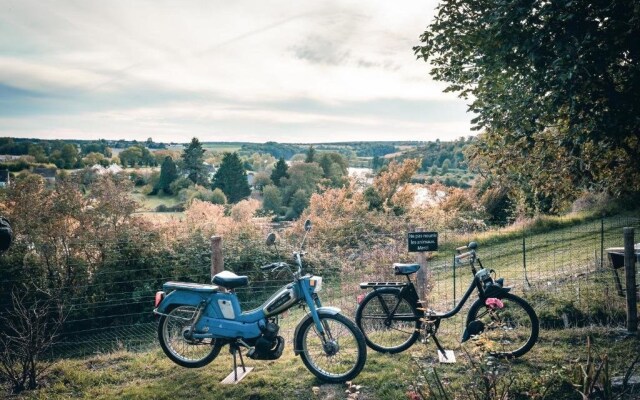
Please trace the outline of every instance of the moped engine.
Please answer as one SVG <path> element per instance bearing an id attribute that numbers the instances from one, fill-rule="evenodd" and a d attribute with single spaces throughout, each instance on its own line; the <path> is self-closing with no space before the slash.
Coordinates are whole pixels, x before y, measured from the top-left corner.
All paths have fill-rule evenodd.
<path id="1" fill-rule="evenodd" d="M 277 335 L 280 326 L 272 322 L 268 322 L 262 329 L 262 335 L 256 339 L 254 347 L 247 352 L 247 356 L 252 359 L 259 360 L 274 360 L 281 357 L 284 347 L 284 337 Z"/>

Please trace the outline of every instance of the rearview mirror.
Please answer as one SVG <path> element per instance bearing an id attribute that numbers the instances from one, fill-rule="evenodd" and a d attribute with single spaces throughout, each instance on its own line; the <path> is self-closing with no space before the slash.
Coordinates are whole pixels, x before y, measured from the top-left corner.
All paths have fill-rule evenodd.
<path id="1" fill-rule="evenodd" d="M 13 238 L 13 233 L 9 222 L 5 217 L 0 217 L 0 253 L 1 253 L 9 249 Z"/>
<path id="2" fill-rule="evenodd" d="M 276 241 L 276 234 L 273 232 L 272 232 L 268 234 L 266 241 L 266 245 L 269 246 L 273 245 Z"/>
<path id="3" fill-rule="evenodd" d="M 312 225 L 310 220 L 308 218 L 305 222 L 304 226 L 304 230 L 307 232 L 309 232 L 311 229 Z"/>

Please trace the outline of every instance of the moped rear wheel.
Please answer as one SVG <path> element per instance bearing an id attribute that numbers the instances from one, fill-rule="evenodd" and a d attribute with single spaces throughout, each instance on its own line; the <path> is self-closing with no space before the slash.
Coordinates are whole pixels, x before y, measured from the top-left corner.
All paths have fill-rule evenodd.
<path id="1" fill-rule="evenodd" d="M 163 315 L 160 319 L 158 327 L 158 336 L 161 347 L 166 355 L 175 363 L 184 367 L 191 368 L 195 368 L 202 367 L 210 363 L 219 353 L 222 345 L 220 341 L 212 338 L 202 339 L 195 339 L 190 336 L 190 328 L 196 313 L 196 306 L 177 305 L 169 309 L 167 316 Z"/>
<path id="2" fill-rule="evenodd" d="M 362 333 L 352 321 L 340 314 L 319 313 L 319 317 L 325 333 L 325 340 L 323 340 L 315 325 L 313 318 L 309 317 L 301 323 L 295 341 L 295 349 L 300 355 L 306 367 L 321 380 L 332 383 L 341 383 L 355 378 L 361 371 L 366 361 L 366 347 Z"/>

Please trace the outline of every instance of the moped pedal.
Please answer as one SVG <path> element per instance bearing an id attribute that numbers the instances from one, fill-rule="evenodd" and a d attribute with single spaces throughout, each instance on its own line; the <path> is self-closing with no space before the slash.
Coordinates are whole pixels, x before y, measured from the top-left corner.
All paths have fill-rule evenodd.
<path id="1" fill-rule="evenodd" d="M 253 358 L 253 356 L 255 353 L 255 347 L 251 347 L 247 352 L 246 354 L 248 358 Z"/>

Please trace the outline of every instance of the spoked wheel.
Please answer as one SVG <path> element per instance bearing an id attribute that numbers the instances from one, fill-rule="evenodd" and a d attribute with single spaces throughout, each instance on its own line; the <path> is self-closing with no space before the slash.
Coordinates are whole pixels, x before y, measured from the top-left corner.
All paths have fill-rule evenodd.
<path id="1" fill-rule="evenodd" d="M 196 307 L 192 306 L 177 306 L 169 310 L 167 315 L 160 318 L 158 329 L 158 335 L 161 347 L 165 353 L 173 362 L 184 367 L 191 368 L 196 368 L 204 366 L 211 362 L 219 353 L 221 346 L 220 341 L 215 339 L 196 339 L 191 337 L 190 327 L 193 319 L 196 313 Z"/>
<path id="2" fill-rule="evenodd" d="M 313 321 L 310 316 L 302 322 L 295 340 L 295 349 L 300 352 L 302 360 L 307 368 L 321 380 L 333 383 L 341 383 L 352 379 L 358 375 L 364 366 L 366 359 L 366 347 L 363 335 L 353 322 L 342 315 L 321 313 L 319 317 L 324 328 L 326 340 L 324 342 Z"/>
<path id="3" fill-rule="evenodd" d="M 382 288 L 369 293 L 358 307 L 356 314 L 356 323 L 364 334 L 367 345 L 378 352 L 387 353 L 399 353 L 409 348 L 419 338 L 420 315 L 415 305 L 410 303 L 407 299 L 398 297 L 400 290 L 392 288 Z M 390 313 L 395 309 L 393 316 L 388 318 Z"/>
<path id="4" fill-rule="evenodd" d="M 501 300 L 504 306 L 503 308 L 492 308 L 486 305 L 484 301 L 479 299 L 474 302 L 468 313 L 467 325 L 475 320 L 479 320 L 484 325 L 484 329 L 479 338 L 486 347 L 490 355 L 502 358 L 513 358 L 522 356 L 530 350 L 537 340 L 539 331 L 539 322 L 534 310 L 526 301 L 512 294 L 506 294 Z"/>

